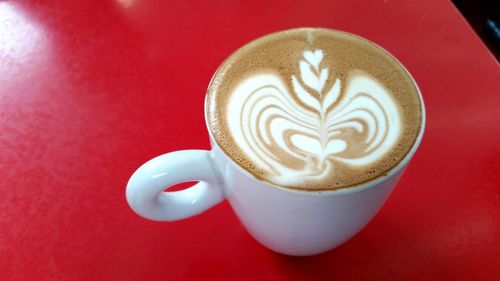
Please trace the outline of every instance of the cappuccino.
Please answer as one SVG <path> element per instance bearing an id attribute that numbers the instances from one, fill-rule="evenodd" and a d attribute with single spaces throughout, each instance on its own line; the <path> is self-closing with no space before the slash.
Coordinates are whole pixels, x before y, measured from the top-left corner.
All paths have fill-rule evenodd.
<path id="1" fill-rule="evenodd" d="M 227 58 L 217 71 L 208 90 L 206 108 L 208 127 L 214 139 L 226 154 L 243 168 L 259 179 L 281 187 L 304 190 L 330 190 L 352 187 L 385 175 L 407 155 L 416 141 L 422 122 L 422 106 L 417 88 L 411 77 L 398 61 L 380 47 L 358 36 L 338 31 L 314 28 L 301 28 L 275 33 L 258 39 L 246 45 Z"/>

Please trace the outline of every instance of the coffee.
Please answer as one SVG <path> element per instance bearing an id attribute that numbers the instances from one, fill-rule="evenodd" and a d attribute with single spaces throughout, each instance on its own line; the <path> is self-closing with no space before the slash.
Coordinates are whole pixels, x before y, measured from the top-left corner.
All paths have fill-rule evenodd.
<path id="1" fill-rule="evenodd" d="M 406 156 L 416 141 L 422 122 L 422 107 L 417 88 L 406 70 L 390 55 L 381 48 L 366 40 L 351 34 L 326 29 L 302 28 L 275 33 L 258 39 L 244 46 L 229 57 L 218 69 L 208 90 L 206 106 L 207 120 L 210 131 L 218 145 L 238 164 L 259 179 L 286 188 L 306 190 L 330 190 L 350 187 L 384 176 Z"/>

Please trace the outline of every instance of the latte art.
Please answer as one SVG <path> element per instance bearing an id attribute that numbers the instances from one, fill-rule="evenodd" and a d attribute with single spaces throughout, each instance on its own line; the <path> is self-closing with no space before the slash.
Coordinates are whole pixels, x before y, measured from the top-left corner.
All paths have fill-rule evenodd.
<path id="1" fill-rule="evenodd" d="M 404 68 L 391 56 L 379 47 L 364 39 L 347 33 L 324 29 L 302 28 L 276 33 L 258 39 L 241 48 L 227 59 L 217 71 L 208 90 L 206 108 L 209 130 L 219 147 L 236 163 L 259 179 L 281 187 L 304 190 L 329 190 L 352 187 L 384 176 L 404 159 L 416 141 L 422 123 L 422 107 L 418 91 L 413 81 Z"/>
<path id="2" fill-rule="evenodd" d="M 344 79 L 331 77 L 329 68 L 320 66 L 325 52 L 318 49 L 313 51 L 303 51 L 303 59 L 298 64 L 299 73 L 290 77 L 293 87 L 293 92 L 289 92 L 281 77 L 272 73 L 265 73 L 253 75 L 237 85 L 231 96 L 228 105 L 227 121 L 234 138 L 240 140 L 238 144 L 248 157 L 258 165 L 271 172 L 269 176 L 275 183 L 286 186 L 314 180 L 322 180 L 335 173 L 335 164 L 339 162 L 355 166 L 365 166 L 378 160 L 393 147 L 401 133 L 398 108 L 388 92 L 377 80 L 360 70 L 354 70 Z M 331 87 L 325 88 L 326 82 L 330 79 L 335 79 Z"/>

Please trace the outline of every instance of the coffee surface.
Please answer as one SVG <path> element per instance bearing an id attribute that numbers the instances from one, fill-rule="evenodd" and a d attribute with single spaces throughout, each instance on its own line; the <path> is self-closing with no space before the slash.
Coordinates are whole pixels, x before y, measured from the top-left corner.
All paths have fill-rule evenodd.
<path id="1" fill-rule="evenodd" d="M 351 187 L 385 175 L 405 157 L 415 142 L 421 126 L 422 110 L 418 91 L 413 81 L 404 68 L 384 50 L 364 39 L 347 33 L 325 29 L 303 28 L 275 33 L 258 39 L 244 46 L 225 60 L 216 73 L 208 90 L 206 106 L 207 122 L 212 135 L 218 144 L 235 162 L 261 180 L 286 188 L 309 190 L 329 190 Z"/>

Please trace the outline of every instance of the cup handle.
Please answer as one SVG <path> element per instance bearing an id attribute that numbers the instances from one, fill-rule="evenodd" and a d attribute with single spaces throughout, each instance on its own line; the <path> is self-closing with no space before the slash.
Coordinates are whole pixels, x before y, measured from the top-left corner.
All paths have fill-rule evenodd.
<path id="1" fill-rule="evenodd" d="M 220 178 L 209 151 L 203 150 L 184 150 L 165 154 L 150 160 L 136 170 L 129 180 L 126 190 L 126 198 L 130 206 L 136 213 L 145 218 L 157 221 L 172 221 L 184 219 L 201 213 L 225 199 Z M 187 181 L 200 181 L 191 187 L 180 191 L 163 192 L 173 185 Z"/>

